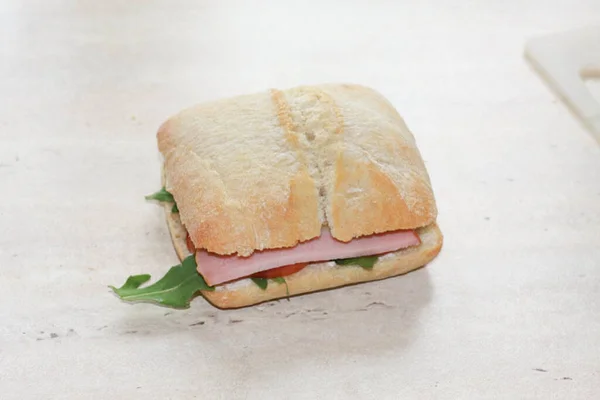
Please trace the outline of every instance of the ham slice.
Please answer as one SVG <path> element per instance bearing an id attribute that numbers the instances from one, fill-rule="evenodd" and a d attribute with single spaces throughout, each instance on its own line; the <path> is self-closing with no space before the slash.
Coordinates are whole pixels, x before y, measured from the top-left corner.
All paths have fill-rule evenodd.
<path id="1" fill-rule="evenodd" d="M 252 275 L 258 272 L 287 265 L 305 262 L 315 262 L 382 254 L 420 244 L 420 239 L 414 231 L 397 231 L 357 238 L 347 243 L 341 242 L 333 238 L 328 229 L 323 229 L 320 237 L 299 244 L 292 248 L 274 249 L 255 252 L 250 257 L 228 256 L 221 256 L 201 250 L 196 250 L 196 259 L 199 272 L 210 285 L 216 285 Z"/>

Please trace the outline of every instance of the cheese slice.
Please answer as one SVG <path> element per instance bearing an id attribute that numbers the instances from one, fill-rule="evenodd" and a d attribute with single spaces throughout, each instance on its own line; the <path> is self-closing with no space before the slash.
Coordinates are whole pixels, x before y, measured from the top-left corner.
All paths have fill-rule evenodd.
<path id="1" fill-rule="evenodd" d="M 261 271 L 298 263 L 326 261 L 365 256 L 384 254 L 420 244 L 419 236 L 413 230 L 403 231 L 397 231 L 356 238 L 349 242 L 342 242 L 333 238 L 328 229 L 323 228 L 319 238 L 298 244 L 292 248 L 272 249 L 255 252 L 250 257 L 230 256 L 222 256 L 202 250 L 196 250 L 196 259 L 198 267 L 198 271 L 210 285 L 216 285 L 249 276 Z"/>

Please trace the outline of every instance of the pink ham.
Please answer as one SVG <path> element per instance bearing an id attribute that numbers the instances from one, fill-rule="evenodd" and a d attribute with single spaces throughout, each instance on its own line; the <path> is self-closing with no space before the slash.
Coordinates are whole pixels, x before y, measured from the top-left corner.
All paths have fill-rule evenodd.
<path id="1" fill-rule="evenodd" d="M 249 257 L 227 256 L 221 256 L 201 250 L 197 250 L 196 257 L 199 272 L 210 285 L 216 285 L 252 275 L 258 272 L 288 265 L 305 262 L 314 262 L 381 254 L 420 244 L 420 239 L 414 231 L 398 231 L 358 238 L 347 243 L 341 242 L 333 238 L 328 229 L 323 229 L 320 237 L 299 244 L 292 248 L 275 249 L 256 252 Z"/>

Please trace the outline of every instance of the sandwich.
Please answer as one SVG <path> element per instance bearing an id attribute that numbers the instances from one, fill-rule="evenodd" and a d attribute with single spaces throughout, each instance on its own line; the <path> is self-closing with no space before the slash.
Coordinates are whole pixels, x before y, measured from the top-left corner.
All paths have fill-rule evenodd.
<path id="1" fill-rule="evenodd" d="M 163 204 L 173 245 L 181 263 L 171 268 L 162 279 L 148 286 L 149 275 L 130 276 L 121 288 L 111 287 L 125 301 L 148 301 L 167 306 L 187 308 L 194 297 L 200 294 L 216 307 L 224 309 L 244 307 L 268 301 L 402 275 L 426 265 L 440 253 L 443 237 L 436 222 L 437 209 L 431 182 L 414 137 L 402 118 L 389 101 L 373 89 L 352 84 L 325 84 L 267 91 L 204 103 L 181 111 L 162 124 L 157 133 L 158 148 L 162 156 L 162 190 L 148 197 Z"/>

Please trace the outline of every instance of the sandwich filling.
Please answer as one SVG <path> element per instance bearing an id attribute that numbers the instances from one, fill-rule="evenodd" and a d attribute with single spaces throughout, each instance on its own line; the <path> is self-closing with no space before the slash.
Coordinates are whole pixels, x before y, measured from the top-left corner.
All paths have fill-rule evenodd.
<path id="1" fill-rule="evenodd" d="M 272 249 L 254 252 L 250 257 L 230 256 L 223 256 L 194 248 L 188 238 L 188 247 L 195 255 L 198 271 L 204 278 L 209 285 L 216 285 L 247 277 L 267 277 L 284 276 L 298 271 L 310 263 L 377 255 L 384 254 L 420 244 L 420 237 L 412 230 L 389 232 L 356 238 L 349 242 L 342 242 L 333 238 L 329 230 L 324 227 L 319 237 L 299 244 L 292 248 Z"/>
<path id="2" fill-rule="evenodd" d="M 152 277 L 148 274 L 131 275 L 121 287 L 109 286 L 122 300 L 133 302 L 150 302 L 176 308 L 187 308 L 197 292 L 210 292 L 227 287 L 230 283 L 239 282 L 249 279 L 261 289 L 266 290 L 271 281 L 277 284 L 284 284 L 288 294 L 287 277 L 299 273 L 307 266 L 333 262 L 337 265 L 372 270 L 381 256 L 412 247 L 421 245 L 421 239 L 415 230 L 402 230 L 360 237 L 347 242 L 342 242 L 332 237 L 328 229 L 323 229 L 319 237 L 296 245 L 290 248 L 271 249 L 254 252 L 250 257 L 223 256 L 200 249 L 196 249 L 183 224 L 178 223 L 177 237 L 182 234 L 186 235 L 186 244 L 191 255 L 182 258 L 181 264 L 171 267 L 165 275 L 153 284 L 145 285 Z M 172 214 L 178 214 L 179 210 L 172 195 L 164 189 L 145 198 L 163 202 Z"/>

